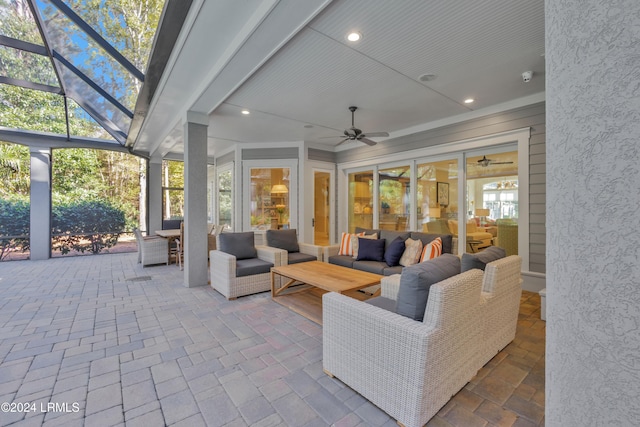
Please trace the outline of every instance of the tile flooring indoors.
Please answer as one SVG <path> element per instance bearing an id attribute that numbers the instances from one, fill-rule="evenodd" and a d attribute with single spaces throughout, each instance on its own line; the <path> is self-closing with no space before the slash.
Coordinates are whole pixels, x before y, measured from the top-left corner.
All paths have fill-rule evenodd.
<path id="1" fill-rule="evenodd" d="M 322 327 L 271 301 L 269 292 L 228 301 L 209 287 L 185 288 L 182 284 L 182 272 L 174 265 L 142 268 L 135 253 L 30 261 L 0 262 L 0 401 L 12 404 L 2 406 L 0 425 L 26 426 L 164 426 L 394 426 L 395 421 L 339 381 L 322 373 Z M 544 372 L 545 322 L 539 320 L 540 304 L 537 294 L 524 292 L 516 340 L 500 353 L 426 425 L 431 426 L 537 426 L 544 424 Z"/>

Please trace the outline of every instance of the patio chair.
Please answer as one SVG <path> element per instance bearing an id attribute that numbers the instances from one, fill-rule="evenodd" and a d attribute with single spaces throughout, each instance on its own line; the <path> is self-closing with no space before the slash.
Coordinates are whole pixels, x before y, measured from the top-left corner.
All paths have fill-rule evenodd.
<path id="1" fill-rule="evenodd" d="M 169 248 L 167 239 L 160 237 L 152 236 L 146 237 L 141 234 L 140 230 L 136 228 L 134 231 L 136 237 L 138 248 L 138 263 L 142 263 L 143 267 L 149 265 L 162 263 L 167 264 L 169 263 Z"/>
<path id="2" fill-rule="evenodd" d="M 283 260 L 282 265 L 287 265 L 310 261 L 323 261 L 323 247 L 306 243 L 298 242 L 296 229 L 278 230 L 266 230 L 266 240 L 267 246 L 282 249 L 286 251 L 286 255 Z"/>
<path id="3" fill-rule="evenodd" d="M 218 249 L 210 252 L 210 272 L 211 286 L 229 300 L 236 299 L 237 297 L 271 290 L 271 267 L 282 265 L 282 259 L 287 256 L 285 250 L 263 246 L 254 246 L 254 232 L 238 232 L 236 233 L 221 233 L 218 237 Z"/>

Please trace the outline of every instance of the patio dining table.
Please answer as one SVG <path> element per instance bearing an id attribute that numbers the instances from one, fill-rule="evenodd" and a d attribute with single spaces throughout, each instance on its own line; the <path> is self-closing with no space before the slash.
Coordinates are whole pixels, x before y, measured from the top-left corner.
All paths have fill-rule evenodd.
<path id="1" fill-rule="evenodd" d="M 176 239 L 180 238 L 180 229 L 167 229 L 165 230 L 156 230 L 155 233 L 158 236 L 168 239 L 169 243 L 168 248 L 169 246 L 169 259 L 171 262 L 171 251 L 172 245 Z"/>

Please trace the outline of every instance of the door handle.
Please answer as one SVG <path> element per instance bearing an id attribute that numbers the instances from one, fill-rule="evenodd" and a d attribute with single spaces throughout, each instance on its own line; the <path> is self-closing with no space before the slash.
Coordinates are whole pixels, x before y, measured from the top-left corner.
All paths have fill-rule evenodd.
<path id="1" fill-rule="evenodd" d="M 315 227 L 315 218 L 312 218 L 312 227 Z"/>

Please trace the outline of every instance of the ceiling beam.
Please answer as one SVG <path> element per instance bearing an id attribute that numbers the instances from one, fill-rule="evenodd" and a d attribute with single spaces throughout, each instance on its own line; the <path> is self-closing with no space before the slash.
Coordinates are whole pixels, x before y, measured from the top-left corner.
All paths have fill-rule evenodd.
<path id="1" fill-rule="evenodd" d="M 62 89 L 59 87 L 37 83 L 24 80 L 20 79 L 10 78 L 11 77 L 0 76 L 0 83 L 21 87 L 29 89 L 35 90 L 62 95 Z"/>
<path id="2" fill-rule="evenodd" d="M 82 148 L 106 150 L 129 153 L 128 149 L 114 141 L 81 137 L 71 137 L 69 140 L 65 135 L 37 132 L 0 127 L 0 140 L 21 145 L 48 148 Z"/>
<path id="3" fill-rule="evenodd" d="M 48 56 L 47 48 L 44 46 L 16 39 L 2 35 L 0 35 L 0 45 L 2 45 L 13 48 L 32 53 L 44 56 Z"/>

